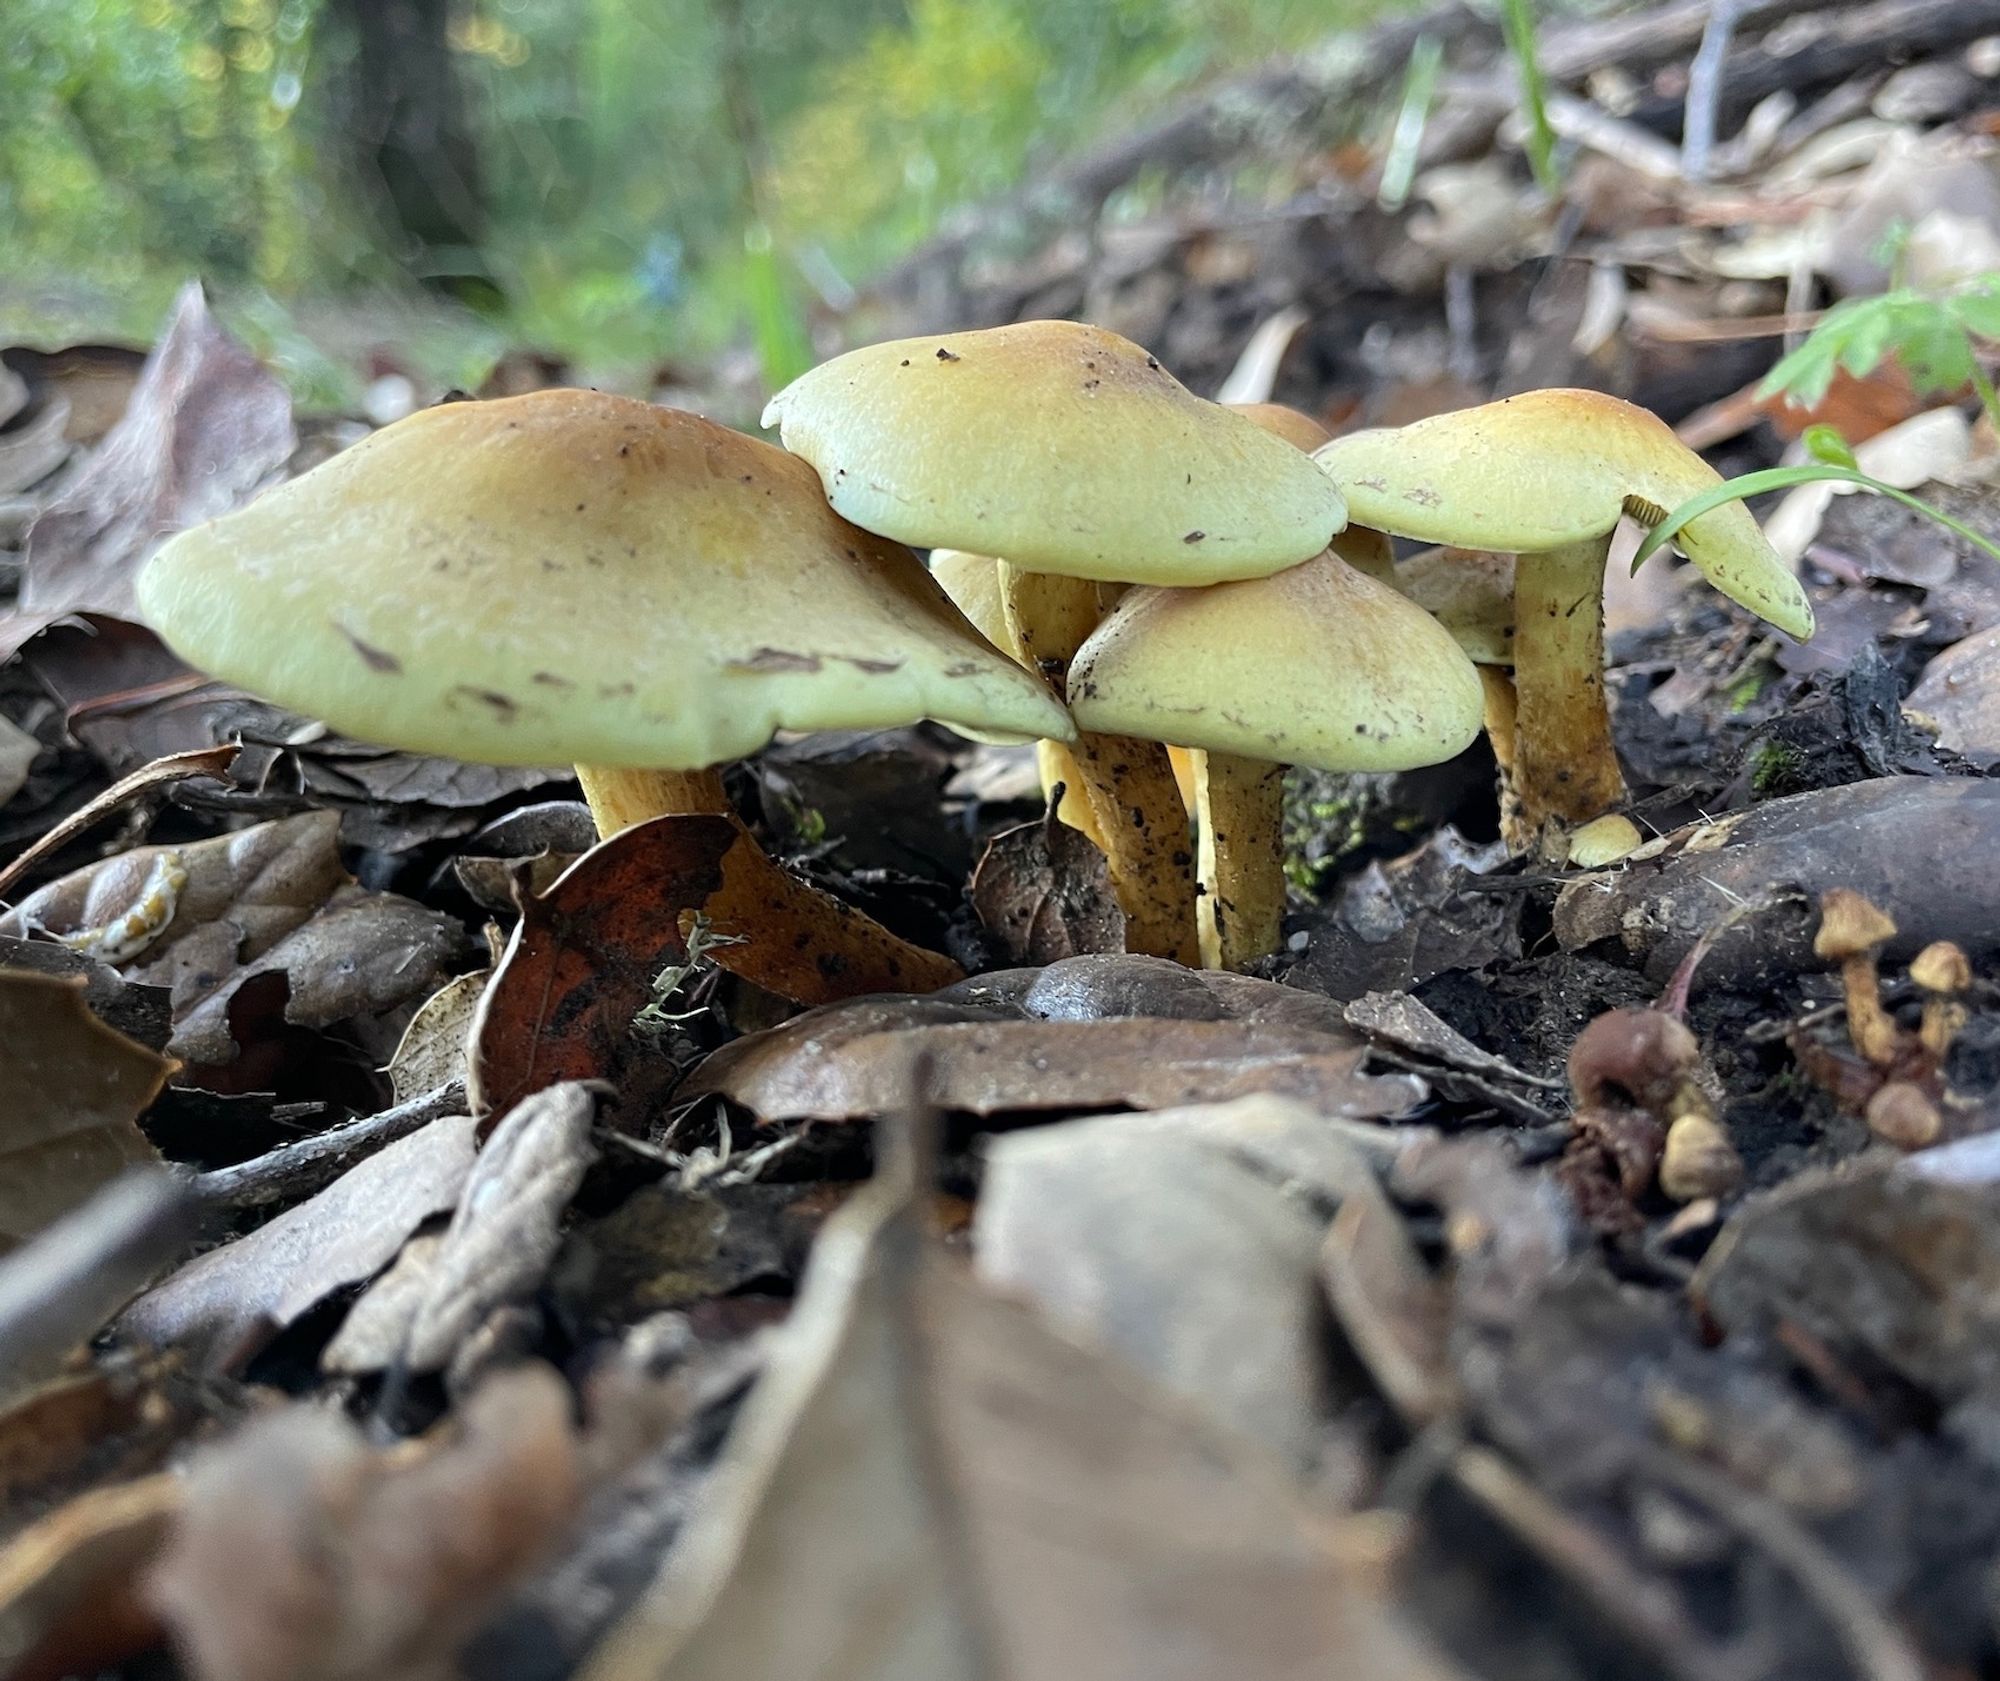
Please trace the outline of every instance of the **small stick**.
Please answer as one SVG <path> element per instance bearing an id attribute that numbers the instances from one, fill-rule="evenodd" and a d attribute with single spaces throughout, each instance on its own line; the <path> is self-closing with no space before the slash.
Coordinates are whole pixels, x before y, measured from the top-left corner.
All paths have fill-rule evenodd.
<path id="1" fill-rule="evenodd" d="M 456 1079 L 394 1107 L 274 1149 L 249 1161 L 196 1175 L 194 1189 L 205 1209 L 212 1211 L 250 1208 L 287 1200 L 300 1200 L 324 1188 L 363 1158 L 412 1133 L 437 1118 L 466 1112 L 465 1082 Z"/>

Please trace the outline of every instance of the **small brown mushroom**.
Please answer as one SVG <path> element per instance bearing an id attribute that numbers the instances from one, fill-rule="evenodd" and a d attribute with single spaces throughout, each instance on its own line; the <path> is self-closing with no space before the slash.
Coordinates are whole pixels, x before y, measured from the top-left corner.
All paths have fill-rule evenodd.
<path id="1" fill-rule="evenodd" d="M 1834 888 L 1821 896 L 1821 924 L 1813 943 L 1816 956 L 1839 964 L 1851 1040 L 1864 1059 L 1882 1069 L 1895 1063 L 1901 1037 L 1894 1021 L 1882 1004 L 1877 959 L 1881 946 L 1897 934 L 1895 922 L 1859 893 L 1847 888 Z"/>
<path id="2" fill-rule="evenodd" d="M 1961 947 L 1950 941 L 1936 941 L 1922 949 L 1912 961 L 1908 970 L 1911 981 L 1924 995 L 1919 1032 L 1920 1044 L 1941 1065 L 1967 1018 L 1966 1007 L 1958 1000 L 1972 986 L 1973 976 L 1969 960 Z"/>

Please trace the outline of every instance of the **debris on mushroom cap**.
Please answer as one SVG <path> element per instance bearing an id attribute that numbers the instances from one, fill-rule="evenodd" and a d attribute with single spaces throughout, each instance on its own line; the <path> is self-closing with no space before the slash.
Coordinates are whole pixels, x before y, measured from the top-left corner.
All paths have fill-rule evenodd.
<path id="1" fill-rule="evenodd" d="M 484 762 L 698 769 L 757 750 L 780 728 L 882 727 L 925 719 L 1069 740 L 1074 730 L 1043 684 L 980 640 L 910 551 L 846 524 L 829 509 L 810 468 L 772 446 L 691 415 L 597 392 L 546 391 L 512 399 L 444 404 L 392 425 L 231 516 L 177 536 L 144 569 L 137 592 L 150 625 L 189 663 L 374 742 Z"/>
<path id="2" fill-rule="evenodd" d="M 1190 589 L 1139 588 L 1130 591 L 1083 646 L 1071 666 L 1069 691 L 1073 715 L 1083 730 L 1138 737 L 1271 763 L 1339 770 L 1390 770 L 1440 762 L 1471 744 L 1481 725 L 1483 698 L 1476 670 L 1436 622 L 1387 586 L 1360 574 L 1330 554 L 1265 579 Z"/>
<path id="3" fill-rule="evenodd" d="M 1396 586 L 1443 624 L 1476 663 L 1511 667 L 1514 656 L 1514 556 L 1446 546 L 1421 551 L 1396 565 Z"/>
<path id="4" fill-rule="evenodd" d="M 1271 402 L 1227 402 L 1224 407 L 1252 421 L 1273 435 L 1282 438 L 1304 452 L 1311 453 L 1331 440 L 1333 433 L 1312 417 L 1287 405 Z"/>
<path id="5" fill-rule="evenodd" d="M 1844 888 L 1834 888 L 1823 894 L 1821 900 L 1822 920 L 1814 942 L 1814 955 L 1827 960 L 1840 960 L 1869 953 L 1895 936 L 1898 927 L 1891 918 L 1858 892 Z"/>
<path id="6" fill-rule="evenodd" d="M 1001 328 L 890 342 L 853 351 L 812 370 L 774 397 L 762 417 L 790 449 L 817 468 L 832 505 L 849 520 L 904 542 L 994 553 L 1025 570 L 1126 582 L 1188 585 L 1261 576 L 1316 556 L 1346 521 L 1339 493 L 1299 450 L 1237 414 L 1191 393 L 1140 347 L 1114 333 L 1070 322 L 1037 321 Z"/>
<path id="7" fill-rule="evenodd" d="M 1317 450 L 1315 458 L 1340 487 L 1355 521 L 1415 539 L 1508 553 L 1539 552 L 1605 535 L 1628 510 L 1654 524 L 1676 505 L 1720 482 L 1720 476 L 1651 412 L 1602 393 L 1556 388 L 1435 416 L 1399 429 L 1350 433 Z M 1797 578 L 1784 566 L 1741 501 L 1730 501 L 1694 519 L 1673 539 L 1714 587 L 1771 623 L 1800 639 L 1812 635 L 1813 611 Z"/>

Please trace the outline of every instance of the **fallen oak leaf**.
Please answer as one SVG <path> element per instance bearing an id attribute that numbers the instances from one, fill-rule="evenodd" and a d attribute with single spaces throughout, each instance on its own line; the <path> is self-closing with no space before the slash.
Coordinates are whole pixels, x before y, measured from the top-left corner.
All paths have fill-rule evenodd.
<path id="1" fill-rule="evenodd" d="M 715 938 L 708 951 L 719 966 L 795 1002 L 815 1003 L 889 989 L 934 989 L 961 978 L 949 960 L 899 939 L 862 914 L 784 872 L 731 817 L 701 814 L 662 817 L 627 828 L 591 849 L 542 894 L 523 897 L 519 922 L 474 1021 L 471 1090 L 482 1113 L 504 1108 L 540 1087 L 562 1080 L 608 1079 L 624 1088 L 632 1021 L 653 997 L 653 982 L 663 969 L 688 962 L 687 932 L 700 915 Z"/>
<path id="2" fill-rule="evenodd" d="M 971 877 L 970 894 L 975 913 L 1009 962 L 1041 964 L 1089 953 L 1115 953 L 1124 951 L 1125 917 L 1112 891 L 1104 854 L 1087 836 L 1059 819 L 1053 801 L 1043 818 L 1001 832 L 990 841 Z"/>
<path id="3" fill-rule="evenodd" d="M 161 1167 L 161 1157 L 135 1124 L 177 1065 L 107 1027 L 87 1009 L 84 980 L 8 970 L 0 973 L 0 1117 L 0 1254 L 12 1250 L 133 1167 Z"/>
<path id="4" fill-rule="evenodd" d="M 980 1115 L 1057 1110 L 1173 1108 L 1267 1092 L 1299 1099 L 1335 1116 L 1383 1117 L 1401 1114 L 1423 1099 L 1424 1084 L 1410 1075 L 1370 1076 L 1360 1071 L 1368 1050 L 1350 1037 L 1303 1027 L 1258 1022 L 1137 1017 L 1084 1021 L 993 1020 L 990 1012 L 934 1000 L 870 999 L 824 1008 L 726 1046 L 712 1054 L 676 1092 L 676 1100 L 720 1096 L 747 1108 L 763 1120 L 861 1120 L 895 1107 L 913 1055 L 929 1058 L 933 1071 L 932 1097 L 942 1109 Z"/>

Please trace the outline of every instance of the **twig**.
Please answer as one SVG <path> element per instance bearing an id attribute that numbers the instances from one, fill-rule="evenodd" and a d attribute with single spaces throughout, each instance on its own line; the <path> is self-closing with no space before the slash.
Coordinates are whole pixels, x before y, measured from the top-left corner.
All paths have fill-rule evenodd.
<path id="1" fill-rule="evenodd" d="M 0 1262 L 0 1396 L 47 1376 L 74 1348 L 95 1334 L 111 1315 L 191 1238 L 196 1227 L 195 1202 L 185 1177 L 151 1168 L 119 1179 Z"/>
<path id="2" fill-rule="evenodd" d="M 219 778 L 230 768 L 240 749 L 234 744 L 171 755 L 154 761 L 119 780 L 55 826 L 0 871 L 0 894 L 4 894 L 26 873 L 128 801 L 155 788 L 195 777 Z"/>
<path id="3" fill-rule="evenodd" d="M 305 1197 L 317 1192 L 367 1156 L 443 1116 L 466 1113 L 464 1081 L 455 1080 L 384 1111 L 280 1147 L 247 1162 L 198 1174 L 193 1184 L 200 1202 L 209 1210 L 241 1209 Z"/>
<path id="4" fill-rule="evenodd" d="M 1712 164 L 1721 91 L 1730 43 L 1742 9 L 1742 0 L 1715 0 L 1699 46 L 1689 68 L 1683 127 L 1681 170 L 1687 181 L 1706 181 Z"/>

